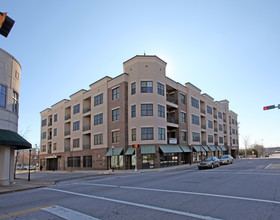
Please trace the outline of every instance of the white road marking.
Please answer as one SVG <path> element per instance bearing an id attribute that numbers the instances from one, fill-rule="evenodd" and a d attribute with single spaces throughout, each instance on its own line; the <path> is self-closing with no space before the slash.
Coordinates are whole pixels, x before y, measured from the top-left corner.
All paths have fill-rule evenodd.
<path id="1" fill-rule="evenodd" d="M 263 169 L 267 169 L 273 164 L 268 164 L 270 165 L 268 165 Z"/>
<path id="2" fill-rule="evenodd" d="M 164 192 L 182 194 L 196 195 L 203 196 L 217 197 L 224 198 L 241 200 L 254 201 L 259 202 L 270 203 L 280 205 L 280 201 L 267 200 L 250 198 L 233 196 L 222 195 L 206 193 L 192 192 L 183 191 L 171 190 L 160 189 L 148 188 L 137 187 L 123 186 L 110 185 L 94 184 L 84 183 L 80 182 L 79 184 L 86 185 L 102 186 L 109 187 L 117 187 L 127 189 L 143 190 L 148 191 Z"/>
<path id="3" fill-rule="evenodd" d="M 56 205 L 56 206 L 49 207 L 41 209 L 42 210 L 46 211 L 62 218 L 69 220 L 75 220 L 79 219 L 88 220 L 100 220 L 97 218 L 95 218 L 91 216 L 66 208 L 59 206 Z"/>
<path id="4" fill-rule="evenodd" d="M 220 220 L 220 219 L 209 216 L 205 216 L 191 213 L 190 212 L 186 212 L 168 209 L 158 207 L 147 205 L 142 204 L 138 203 L 130 202 L 114 199 L 107 198 L 103 197 L 90 195 L 79 193 L 68 191 L 51 188 L 42 188 L 45 190 L 49 190 L 59 192 L 80 196 L 97 199 L 113 202 L 139 207 L 144 208 L 160 211 L 166 212 L 174 214 L 186 216 L 200 219 L 209 220 Z"/>

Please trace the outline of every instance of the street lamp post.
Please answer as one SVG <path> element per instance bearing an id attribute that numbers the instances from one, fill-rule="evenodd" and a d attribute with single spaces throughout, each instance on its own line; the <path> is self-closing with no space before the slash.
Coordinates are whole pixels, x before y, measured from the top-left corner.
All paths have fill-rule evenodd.
<path id="1" fill-rule="evenodd" d="M 112 170 L 113 173 L 114 171 L 115 162 L 114 153 L 114 146 L 112 146 L 112 161 L 113 165 L 111 166 Z"/>
<path id="2" fill-rule="evenodd" d="M 29 151 L 29 166 L 28 177 L 28 181 L 30 181 L 30 167 L 31 153 L 31 148 Z"/>

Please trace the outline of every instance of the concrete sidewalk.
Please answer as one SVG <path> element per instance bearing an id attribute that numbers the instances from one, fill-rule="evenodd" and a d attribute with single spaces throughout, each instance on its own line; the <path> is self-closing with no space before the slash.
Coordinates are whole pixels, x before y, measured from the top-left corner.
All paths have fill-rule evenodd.
<path id="1" fill-rule="evenodd" d="M 28 177 L 28 172 L 20 172 L 16 173 L 16 178 L 13 184 L 9 186 L 0 186 L 0 194 L 9 193 L 26 190 L 40 188 L 56 184 L 56 183 L 71 180 L 78 179 L 95 176 L 106 175 L 124 175 L 144 173 L 159 172 L 175 170 L 179 170 L 190 169 L 197 167 L 197 164 L 188 165 L 190 164 L 180 165 L 171 167 L 152 169 L 145 169 L 134 171 L 136 170 L 115 170 L 114 172 L 111 170 L 94 170 L 82 171 L 76 170 L 71 172 L 67 171 L 54 171 L 56 172 L 48 171 L 38 171 L 34 172 L 34 171 L 30 173 L 30 181 L 27 181 Z"/>

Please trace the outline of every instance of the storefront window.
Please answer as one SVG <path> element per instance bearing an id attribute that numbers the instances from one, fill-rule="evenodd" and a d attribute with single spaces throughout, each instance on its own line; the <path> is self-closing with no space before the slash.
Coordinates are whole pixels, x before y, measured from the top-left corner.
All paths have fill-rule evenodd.
<path id="1" fill-rule="evenodd" d="M 150 169 L 154 168 L 154 156 L 155 158 L 154 154 L 145 154 L 147 155 L 142 155 L 142 168 L 145 169 Z"/>
<path id="2" fill-rule="evenodd" d="M 165 167 L 174 166 L 178 165 L 178 154 L 176 153 L 171 153 L 169 154 L 161 154 L 160 157 L 160 167 Z"/>
<path id="3" fill-rule="evenodd" d="M 118 155 L 120 156 L 111 156 L 111 168 L 117 169 L 121 169 L 123 166 L 123 155 Z"/>

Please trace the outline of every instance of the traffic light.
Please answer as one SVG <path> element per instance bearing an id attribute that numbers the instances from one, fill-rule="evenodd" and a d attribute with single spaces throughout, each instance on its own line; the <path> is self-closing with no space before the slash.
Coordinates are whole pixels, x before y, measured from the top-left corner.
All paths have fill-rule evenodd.
<path id="1" fill-rule="evenodd" d="M 271 106 L 267 106 L 263 107 L 263 110 L 268 110 L 276 108 L 275 107 L 275 105 L 269 105 Z"/>
<path id="2" fill-rule="evenodd" d="M 4 36 L 5 37 L 7 37 L 15 22 L 14 20 L 9 17 L 8 17 L 6 12 L 4 13 L 0 12 L 0 34 Z"/>

